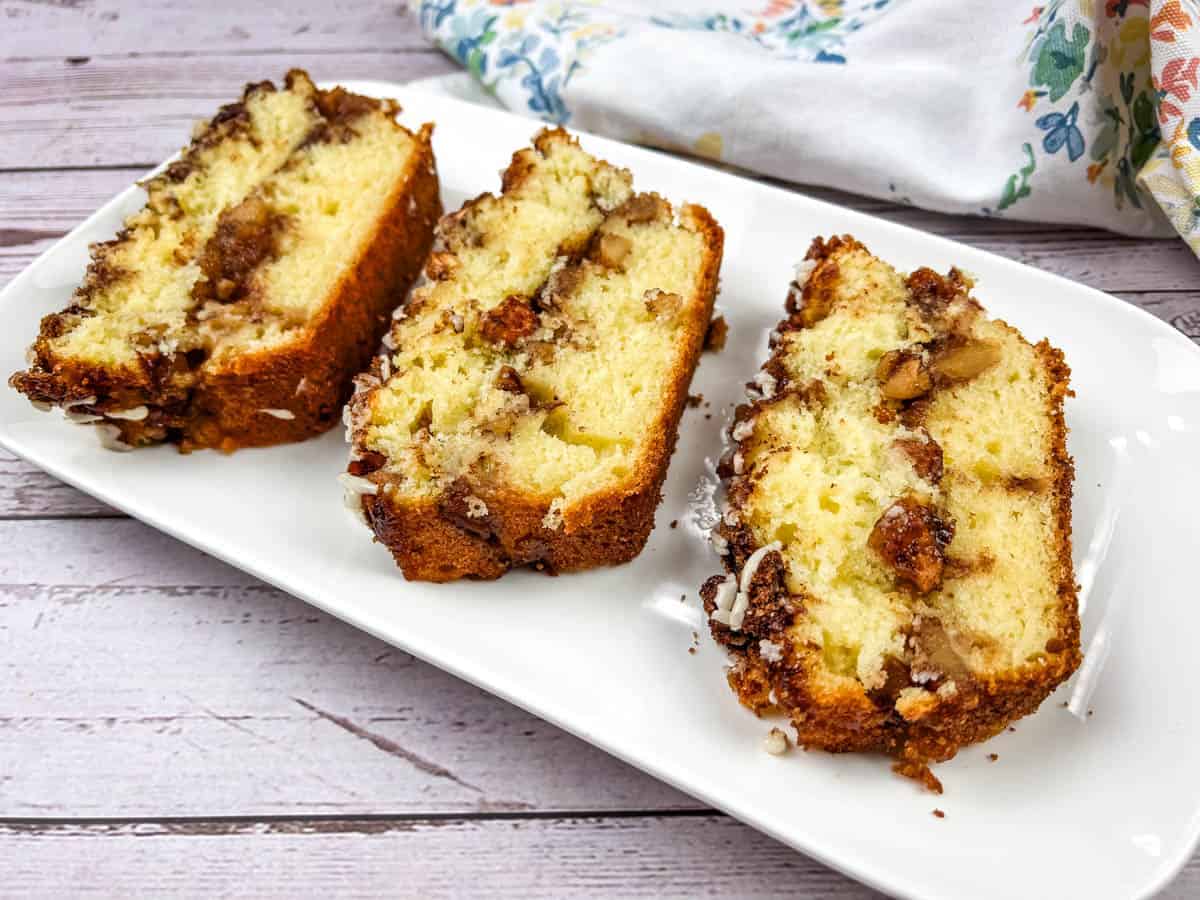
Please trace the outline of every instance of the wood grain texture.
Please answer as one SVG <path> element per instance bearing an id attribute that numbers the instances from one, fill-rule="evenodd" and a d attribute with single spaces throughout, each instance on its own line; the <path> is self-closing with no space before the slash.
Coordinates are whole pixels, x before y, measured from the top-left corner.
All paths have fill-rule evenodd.
<path id="1" fill-rule="evenodd" d="M 626 818 L 446 820 L 429 822 L 313 821 L 27 826 L 0 824 L 0 844 L 11 851 L 2 889 L 24 896 L 138 896 L 151 884 L 159 896 L 204 898 L 257 892 L 247 886 L 268 886 L 271 896 L 364 897 L 386 894 L 427 898 L 715 897 L 795 897 L 798 891 L 833 900 L 861 900 L 881 896 L 720 816 Z"/>
<path id="2" fill-rule="evenodd" d="M 120 515 L 105 504 L 59 481 L 0 447 L 0 519 L 60 517 L 102 517 Z"/>
<path id="3" fill-rule="evenodd" d="M 129 520 L 0 450 L 0 818 L 1 895 L 28 896 L 168 894 L 494 896 L 807 896 L 863 898 L 877 895 L 530 716 L 155 531 Z M 426 46 L 400 4 L 362 0 L 138 4 L 127 0 L 0 0 L 0 286 L 98 206 L 183 143 L 192 123 L 235 95 L 242 85 L 302 65 L 319 78 L 411 79 L 455 70 L 452 62 Z M 1092 229 L 949 216 L 807 187 L 810 195 L 979 246 L 1123 296 L 1200 340 L 1199 264 L 1179 241 L 1133 240 Z M 1200 896 L 1200 856 L 1162 896 L 1173 899 Z"/>
<path id="4" fill-rule="evenodd" d="M 371 0 L 300 0 L 248 3 L 237 0 L 207 0 L 202 5 L 189 0 L 137 4 L 128 0 L 3 0 L 0 4 L 0 19 L 4 24 L 1 64 L 33 59 L 70 60 L 77 66 L 83 58 L 156 54 L 179 56 L 234 52 L 261 57 L 296 51 L 331 52 L 374 48 L 390 52 L 425 51 L 428 46 L 419 35 L 404 2 L 378 2 Z"/>
<path id="5" fill-rule="evenodd" d="M 266 57 L 250 54 L 183 56 L 98 57 L 76 66 L 59 60 L 16 61 L 4 64 L 5 89 L 0 98 L 0 169 L 15 169 L 134 165 L 145 168 L 169 156 L 186 143 L 194 121 L 211 116 L 219 106 L 238 97 L 247 81 L 278 80 L 292 67 L 305 68 L 315 80 L 381 79 L 400 82 L 453 70 L 453 64 L 434 50 L 398 53 L 365 50 L 337 52 L 291 51 Z"/>
<path id="6" fill-rule="evenodd" d="M 371 897 L 382 893 L 425 898 L 522 898 L 623 897 L 640 898 L 703 897 L 776 898 L 807 896 L 833 900 L 866 900 L 883 896 L 723 817 L 708 815 L 624 818 L 515 818 L 412 820 L 233 820 L 144 823 L 0 823 L 0 845 L 11 851 L 2 890 L 21 897 L 140 896 L 151 885 L 157 895 L 181 898 L 237 895 Z M 1159 900 L 1187 900 L 1200 891 L 1200 867 L 1194 860 Z M 1039 897 L 1037 884 L 1031 881 L 1024 896 Z"/>

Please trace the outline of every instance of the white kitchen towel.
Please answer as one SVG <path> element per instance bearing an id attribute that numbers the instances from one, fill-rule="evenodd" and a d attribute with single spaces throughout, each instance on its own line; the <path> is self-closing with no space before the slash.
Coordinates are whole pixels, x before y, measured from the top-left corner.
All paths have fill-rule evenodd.
<path id="1" fill-rule="evenodd" d="M 600 0 L 426 0 L 411 4 L 426 36 L 463 65 L 486 91 L 511 110 L 623 140 L 682 151 L 798 183 L 817 184 L 949 212 L 1101 226 L 1130 235 L 1181 236 L 1200 254 L 1200 0 L 1050 0 L 1043 7 L 1009 0 L 743 0 L 739 2 Z"/>

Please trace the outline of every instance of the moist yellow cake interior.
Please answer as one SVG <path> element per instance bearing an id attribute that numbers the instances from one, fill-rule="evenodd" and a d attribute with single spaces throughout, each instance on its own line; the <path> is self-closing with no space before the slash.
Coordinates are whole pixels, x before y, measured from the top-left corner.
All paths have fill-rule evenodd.
<path id="1" fill-rule="evenodd" d="M 878 368 L 885 353 L 916 347 L 933 336 L 919 314 L 907 303 L 905 282 L 896 271 L 859 248 L 839 253 L 832 311 L 814 325 L 781 334 L 782 360 L 791 384 L 824 384 L 821 403 L 807 403 L 799 393 L 785 393 L 758 413 L 743 449 L 745 469 L 753 469 L 753 486 L 740 511 L 759 545 L 780 541 L 790 590 L 803 597 L 805 612 L 791 630 L 797 644 L 821 648 L 821 677 L 829 688 L 854 678 L 869 690 L 884 686 L 889 658 L 906 659 L 906 637 L 923 615 L 941 621 L 958 657 L 976 674 L 1017 667 L 1042 655 L 1060 627 L 1057 561 L 1052 558 L 1055 519 L 1047 377 L 1032 348 L 1002 322 L 992 321 L 962 298 L 947 311 L 974 340 L 999 349 L 990 366 L 970 379 L 936 389 L 924 423 L 929 437 L 943 448 L 945 473 L 938 484 L 924 478 L 896 441 L 926 441 L 924 435 L 897 420 L 881 422 Z M 899 586 L 894 572 L 867 546 L 874 527 L 891 504 L 904 495 L 945 511 L 956 529 L 947 554 L 952 561 L 939 587 L 923 595 Z"/>
<path id="2" fill-rule="evenodd" d="M 128 236 L 111 248 L 104 262 L 109 277 L 88 297 L 87 313 L 51 343 L 54 355 L 91 364 L 137 370 L 140 352 L 153 347 L 164 353 L 197 348 L 214 357 L 271 348 L 288 339 L 316 313 L 341 274 L 341 267 L 368 238 L 389 197 L 380 187 L 395 184 L 418 147 L 411 136 L 394 126 L 386 109 L 356 110 L 351 132 L 337 129 L 320 111 L 317 90 L 303 73 L 292 73 L 287 90 L 250 90 L 235 123 L 218 116 L 186 158 L 183 178 L 171 177 L 171 169 L 147 182 L 148 205 L 126 221 Z M 223 215 L 253 203 L 278 231 L 277 245 L 241 288 L 245 298 L 226 303 L 196 299 L 196 286 L 207 279 L 199 262 Z"/>
<path id="3" fill-rule="evenodd" d="M 559 132 L 518 155 L 524 174 L 499 197 L 485 196 L 442 227 L 451 272 L 414 293 L 406 317 L 395 325 L 385 387 L 373 394 L 367 446 L 387 456 L 386 470 L 398 476 L 400 496 L 432 497 L 461 476 L 533 497 L 557 501 L 553 510 L 569 517 L 572 502 L 628 477 L 663 406 L 664 392 L 679 364 L 678 328 L 704 300 L 699 294 L 705 238 L 685 207 L 674 225 L 668 203 L 650 195 L 632 195 L 628 173 L 596 161 Z M 513 346 L 489 336 L 486 320 L 513 297 L 542 303 L 536 331 Z M 522 392 L 505 389 L 506 371 L 518 376 Z"/>
<path id="4" fill-rule="evenodd" d="M 337 140 L 312 144 L 263 182 L 256 191 L 287 222 L 280 235 L 277 258 L 266 263 L 254 273 L 251 291 L 264 314 L 258 323 L 236 314 L 207 320 L 214 361 L 227 354 L 270 349 L 284 342 L 311 319 L 353 260 L 357 260 L 392 198 L 381 188 L 398 184 L 418 148 L 411 134 L 395 128 L 385 115 L 363 115 L 354 122 L 355 139 L 347 143 Z"/>

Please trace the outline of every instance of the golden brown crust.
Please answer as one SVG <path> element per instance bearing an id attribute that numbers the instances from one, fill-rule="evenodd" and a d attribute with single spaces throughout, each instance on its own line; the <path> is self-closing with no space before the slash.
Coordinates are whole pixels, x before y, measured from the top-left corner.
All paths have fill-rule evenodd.
<path id="1" fill-rule="evenodd" d="M 1071 549 L 1071 502 L 1074 468 L 1067 450 L 1063 400 L 1070 395 L 1069 370 L 1061 352 L 1044 341 L 1033 347 L 1050 385 L 1047 398 L 1051 430 L 1050 464 L 1054 475 L 1055 560 L 1061 626 L 1038 659 L 988 679 L 968 672 L 959 660 L 936 659 L 943 671 L 956 664 L 952 690 L 928 692 L 912 703 L 895 703 L 900 689 L 909 684 L 908 671 L 876 691 L 865 692 L 856 679 L 834 687 L 816 676 L 822 665 L 819 647 L 797 646 L 787 632 L 804 607 L 804 597 L 789 594 L 784 582 L 782 558 L 776 551 L 765 556 L 751 584 L 749 609 L 739 632 L 713 620 L 713 637 L 727 648 L 735 661 L 728 680 L 742 703 L 756 713 L 783 712 L 791 717 L 800 745 L 837 752 L 882 751 L 898 758 L 897 770 L 941 792 L 926 764 L 952 758 L 960 747 L 992 737 L 1017 718 L 1034 712 L 1051 691 L 1073 673 L 1081 661 L 1078 612 Z M 819 263 L 804 291 L 804 307 L 789 298 L 789 316 L 779 327 L 780 332 L 809 326 L 829 312 L 826 293 L 830 290 L 840 250 L 866 250 L 855 238 L 845 237 L 815 241 L 807 257 Z M 956 270 L 946 277 L 919 269 L 909 280 L 914 299 L 934 312 L 948 300 L 963 295 L 968 285 Z M 729 548 L 722 558 L 726 571 L 737 576 L 757 546 L 747 526 L 724 523 L 719 531 Z M 774 355 L 762 369 L 777 381 L 776 395 L 806 388 L 788 384 L 781 363 Z M 714 576 L 700 589 L 707 613 L 712 614 L 722 576 Z M 738 408 L 735 424 L 755 416 L 757 402 Z M 777 646 L 780 658 L 765 659 L 760 644 L 764 639 Z M 736 508 L 742 493 L 736 481 L 730 486 L 729 503 Z M 929 638 L 930 653 L 936 652 L 936 635 L 922 635 L 918 625 L 916 639 Z M 806 316 L 804 310 L 815 300 L 819 312 Z M 947 558 L 946 566 L 969 564 Z M 722 476 L 733 474 L 726 464 Z M 940 452 L 936 468 L 940 476 Z"/>
<path id="2" fill-rule="evenodd" d="M 100 416 L 146 406 L 144 418 L 104 417 L 103 422 L 124 445 L 135 446 L 166 440 L 177 443 L 183 451 L 204 448 L 233 449 L 297 441 L 322 433 L 336 424 L 355 375 L 367 365 L 389 325 L 391 311 L 415 279 L 433 240 L 433 227 L 441 213 L 439 185 L 431 143 L 432 125 L 425 125 L 415 137 L 419 148 L 410 159 L 408 176 L 399 180 L 384 214 L 360 258 L 349 265 L 317 319 L 309 323 L 298 338 L 280 349 L 238 356 L 225 365 L 212 360 L 190 373 L 180 373 L 186 362 L 166 355 L 137 369 L 116 370 L 57 358 L 51 347 L 62 313 L 46 316 L 32 351 L 37 365 L 12 377 L 10 383 L 35 401 L 70 406 L 77 415 Z"/>
<path id="3" fill-rule="evenodd" d="M 914 763 L 940 762 L 953 757 L 960 747 L 992 737 L 1014 720 L 1034 712 L 1050 692 L 1074 671 L 1080 659 L 1077 647 L 1007 674 L 1004 678 L 959 682 L 957 692 L 922 710 L 919 718 L 906 719 L 891 708 L 874 703 L 869 696 L 856 689 L 832 692 L 813 687 L 808 660 L 788 654 L 782 664 L 764 661 L 755 643 L 731 649 L 736 661 L 729 680 L 742 703 L 756 712 L 783 711 L 790 715 L 801 745 L 835 752 L 880 751 Z M 764 685 L 775 692 L 777 706 L 764 705 Z"/>
<path id="4" fill-rule="evenodd" d="M 529 565 L 549 573 L 573 571 L 628 561 L 640 552 L 652 528 L 671 446 L 653 482 L 632 493 L 610 493 L 587 502 L 586 523 L 570 531 L 544 527 L 548 504 L 515 494 L 481 494 L 489 513 L 474 521 L 433 501 L 417 505 L 391 503 L 386 494 L 363 496 L 363 510 L 376 538 L 388 548 L 407 579 L 442 582 L 464 578 L 495 579 L 514 567 Z"/>
<path id="5" fill-rule="evenodd" d="M 361 497 L 362 510 L 378 541 L 387 546 L 408 579 L 442 582 L 463 578 L 494 579 L 514 567 L 529 565 L 550 573 L 580 570 L 629 561 L 641 551 L 650 533 L 694 370 L 698 362 L 715 299 L 723 245 L 723 231 L 705 208 L 689 205 L 680 211 L 703 236 L 706 249 L 697 293 L 702 302 L 684 327 L 680 340 L 684 351 L 666 389 L 661 415 L 650 430 L 652 441 L 624 484 L 610 491 L 594 495 L 572 509 L 558 527 L 547 527 L 544 520 L 551 511 L 548 501 L 507 491 L 474 492 L 487 508 L 486 516 L 471 517 L 444 501 L 431 500 L 414 505 L 394 501 L 386 490 Z"/>

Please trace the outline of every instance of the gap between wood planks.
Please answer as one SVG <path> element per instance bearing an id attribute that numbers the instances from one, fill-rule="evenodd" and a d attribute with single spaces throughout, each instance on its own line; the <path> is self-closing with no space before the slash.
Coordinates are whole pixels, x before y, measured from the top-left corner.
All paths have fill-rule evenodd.
<path id="1" fill-rule="evenodd" d="M 419 825 L 431 826 L 481 822 L 537 821 L 566 822 L 598 822 L 607 820 L 714 819 L 728 819 L 723 813 L 706 808 L 650 811 L 632 810 L 533 810 L 482 812 L 421 813 L 252 815 L 115 817 L 0 817 L 0 834 L 38 834 L 77 828 L 117 830 L 140 826 L 160 826 L 166 833 L 185 834 L 231 835 L 264 829 L 276 833 L 298 833 L 302 830 L 323 833 L 379 833 Z"/>
<path id="2" fill-rule="evenodd" d="M 6 836 L 12 863 L 6 870 L 5 889 L 42 896 L 138 896 L 150 885 L 173 896 L 206 898 L 225 894 L 279 896 L 391 896 L 507 898 L 684 897 L 688 896 L 874 898 L 881 895 L 727 818 L 713 815 L 699 817 L 406 823 L 391 826 L 366 822 L 364 830 L 316 831 L 296 826 L 251 826 L 225 841 L 226 833 L 178 833 L 157 825 L 73 826 L 30 834 L 18 832 Z"/>
<path id="3" fill-rule="evenodd" d="M 252 53 L 269 53 L 275 47 L 288 46 L 297 51 L 349 51 L 386 40 L 388 48 L 428 48 L 406 3 L 371 0 L 295 0 L 247 4 L 238 0 L 208 0 L 202 5 L 190 3 L 158 3 L 150 5 L 134 0 L 41 0 L 37 2 L 0 1 L 0 15 L 6 20 L 0 43 L 7 58 L 49 58 L 123 55 L 134 46 L 141 52 L 228 50 Z"/>
<path id="4" fill-rule="evenodd" d="M 405 47 L 370 46 L 347 48 L 311 48 L 300 51 L 287 48 L 237 49 L 168 51 L 139 51 L 108 53 L 96 53 L 86 56 L 43 55 L 39 56 L 13 56 L 0 58 L 0 65 L 57 62 L 67 65 L 86 65 L 94 61 L 119 62 L 123 60 L 168 59 L 201 59 L 215 57 L 251 57 L 294 56 L 299 52 L 313 56 L 365 53 L 383 55 L 440 54 L 439 50 L 429 45 Z"/>

